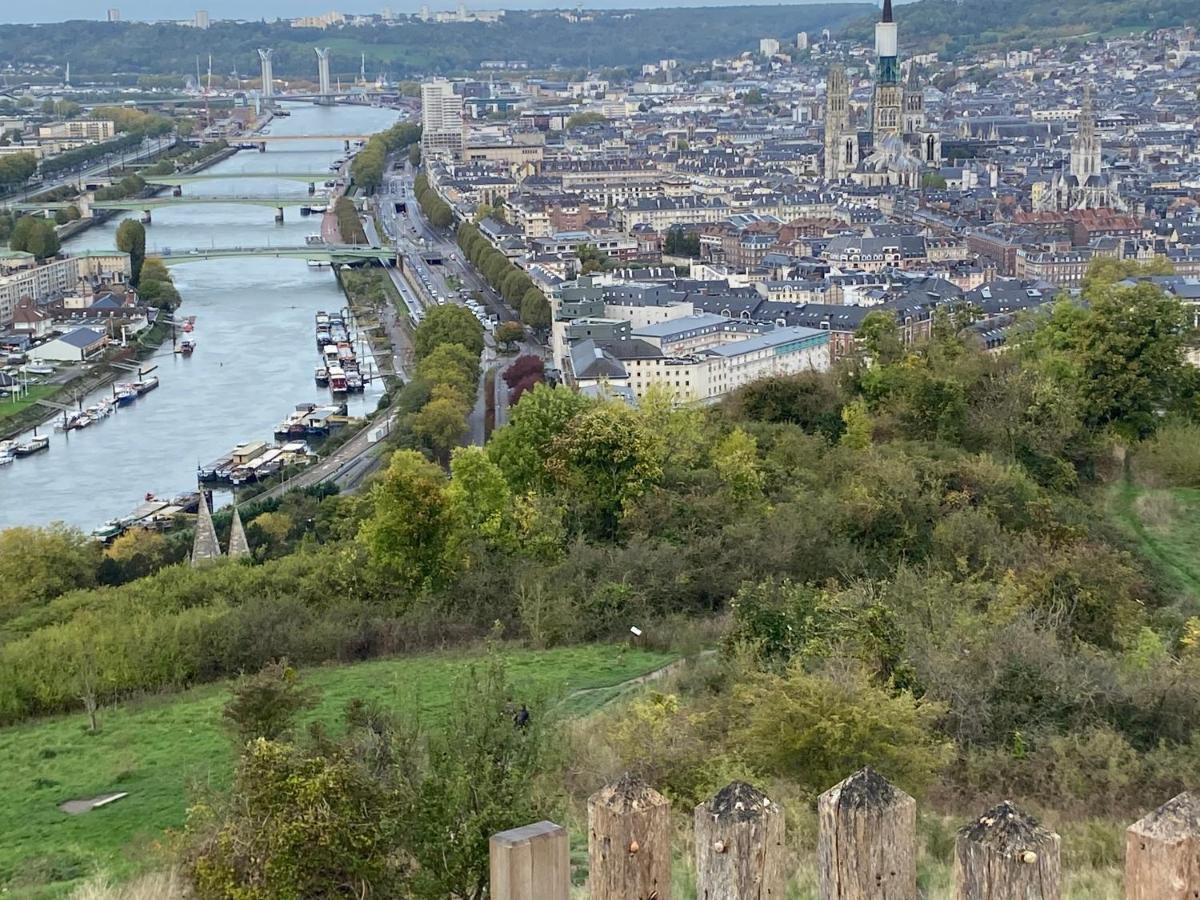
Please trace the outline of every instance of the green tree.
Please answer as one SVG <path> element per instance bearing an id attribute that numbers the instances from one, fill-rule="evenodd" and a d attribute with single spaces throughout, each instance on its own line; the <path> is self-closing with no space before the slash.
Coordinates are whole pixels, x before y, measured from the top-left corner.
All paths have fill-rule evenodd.
<path id="1" fill-rule="evenodd" d="M 865 766 L 873 766 L 910 793 L 921 793 L 950 760 L 950 744 L 939 735 L 937 724 L 946 707 L 936 703 L 919 701 L 907 692 L 896 693 L 873 683 L 861 668 L 853 664 L 812 674 L 797 662 L 782 673 L 758 673 L 734 688 L 734 706 L 745 711 L 743 721 L 734 726 L 747 761 L 761 772 L 793 778 L 814 794 Z"/>
<path id="2" fill-rule="evenodd" d="M 302 683 L 299 673 L 284 660 L 267 663 L 257 674 L 240 677 L 231 690 L 231 697 L 222 709 L 222 720 L 234 735 L 240 748 L 260 738 L 272 741 L 285 738 L 291 733 L 297 715 L 315 704 L 317 697 L 315 690 Z"/>
<path id="3" fill-rule="evenodd" d="M 441 343 L 418 363 L 416 370 L 417 377 L 433 385 L 447 385 L 454 388 L 465 397 L 474 396 L 479 378 L 479 357 L 460 343 Z"/>
<path id="4" fill-rule="evenodd" d="M 412 893 L 417 897 L 480 900 L 488 895 L 490 835 L 549 817 L 560 811 L 560 798 L 546 787 L 545 775 L 557 766 L 551 707 L 523 694 L 510 681 L 501 659 L 491 654 L 482 663 L 472 665 L 451 685 L 449 711 L 445 727 L 429 737 L 427 749 L 428 768 L 407 794 L 406 848 L 416 862 L 411 878 Z M 525 727 L 514 727 L 514 706 L 526 705 L 532 715 Z"/>
<path id="5" fill-rule="evenodd" d="M 897 361 L 903 356 L 903 348 L 895 315 L 889 312 L 875 311 L 865 316 L 858 330 L 857 335 L 861 345 L 874 362 L 886 365 Z"/>
<path id="6" fill-rule="evenodd" d="M 839 441 L 842 445 L 855 450 L 865 450 L 871 446 L 873 428 L 870 415 L 865 402 L 860 398 L 842 408 L 842 416 L 844 430 Z"/>
<path id="7" fill-rule="evenodd" d="M 260 740 L 251 743 L 240 759 L 228 803 L 216 807 L 200 802 L 189 811 L 188 830 L 195 848 L 190 861 L 192 880 L 199 900 L 280 900 L 284 898 L 403 897 L 405 872 L 397 854 L 397 803 L 384 786 L 345 752 L 305 751 L 284 743 Z"/>
<path id="8" fill-rule="evenodd" d="M 91 587 L 94 583 L 101 558 L 100 546 L 75 529 L 55 525 L 45 528 L 17 527 L 0 531 L 0 620 L 6 619 L 26 605 L 39 605 L 69 590 Z"/>
<path id="9" fill-rule="evenodd" d="M 487 445 L 488 456 L 500 467 L 515 494 L 534 489 L 550 489 L 553 483 L 545 467 L 555 441 L 575 416 L 589 407 L 590 403 L 583 395 L 564 387 L 553 388 L 542 384 L 524 393 L 510 412 L 509 422 L 494 433 Z"/>
<path id="10" fill-rule="evenodd" d="M 451 450 L 459 444 L 467 430 L 467 418 L 471 409 L 470 400 L 456 388 L 448 385 L 438 385 L 433 388 L 429 402 L 414 415 L 411 423 L 414 434 L 423 439 L 443 463 L 448 460 Z"/>
<path id="11" fill-rule="evenodd" d="M 757 443 L 754 437 L 739 428 L 735 428 L 712 449 L 712 465 L 735 499 L 743 501 L 761 497 L 764 480 L 758 464 Z"/>
<path id="12" fill-rule="evenodd" d="M 419 361 L 428 356 L 442 344 L 458 344 L 465 348 L 476 358 L 482 353 L 484 345 L 483 330 L 477 318 L 467 308 L 452 303 L 430 309 L 415 330 L 413 341 L 414 354 Z"/>
<path id="13" fill-rule="evenodd" d="M 454 450 L 450 461 L 451 481 L 446 493 L 458 527 L 466 536 L 479 535 L 490 541 L 496 541 L 508 531 L 508 521 L 512 506 L 512 493 L 499 466 L 479 447 L 462 447 Z"/>
<path id="14" fill-rule="evenodd" d="M 134 219 L 127 219 L 119 225 L 116 234 L 116 243 L 117 249 L 129 254 L 131 266 L 131 282 L 135 287 L 139 284 L 145 256 L 145 228 L 140 222 Z"/>
<path id="15" fill-rule="evenodd" d="M 417 591 L 441 586 L 450 573 L 446 549 L 453 527 L 453 517 L 445 498 L 445 478 L 441 469 L 414 451 L 402 450 L 394 453 L 387 469 L 373 490 L 374 514 L 362 524 L 360 534 L 374 561 L 395 574 L 400 584 L 410 590 Z"/>
<path id="16" fill-rule="evenodd" d="M 56 255 L 60 248 L 59 242 L 53 221 L 40 217 L 24 216 L 17 220 L 9 237 L 9 245 L 11 250 L 31 253 L 38 259 L 45 259 Z"/>
<path id="17" fill-rule="evenodd" d="M 571 419 L 553 443 L 552 451 L 546 461 L 546 468 L 559 484 L 570 503 L 574 504 L 583 529 L 596 536 L 611 539 L 618 533 L 621 518 L 630 504 L 656 484 L 662 476 L 663 447 L 660 440 L 627 405 L 616 403 L 606 403 L 590 407 Z"/>
<path id="18" fill-rule="evenodd" d="M 921 184 L 923 188 L 931 189 L 944 190 L 947 188 L 947 183 L 945 178 L 939 172 L 927 172 L 922 177 Z"/>
<path id="19" fill-rule="evenodd" d="M 504 321 L 495 329 L 494 337 L 498 345 L 505 350 L 511 351 L 525 338 L 525 331 L 520 322 L 512 321 Z"/>
<path id="20" fill-rule="evenodd" d="M 549 328 L 551 323 L 551 311 L 549 303 L 543 293 L 536 288 L 530 288 L 523 296 L 521 300 L 520 314 L 521 320 L 526 326 L 536 330 L 544 330 Z"/>

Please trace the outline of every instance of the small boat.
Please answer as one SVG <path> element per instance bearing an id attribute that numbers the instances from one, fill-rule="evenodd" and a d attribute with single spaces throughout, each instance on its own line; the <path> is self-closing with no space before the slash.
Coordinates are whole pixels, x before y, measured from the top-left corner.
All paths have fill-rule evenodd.
<path id="1" fill-rule="evenodd" d="M 308 259 L 307 262 L 308 267 L 318 269 L 331 266 L 331 262 L 314 259 Z"/>
<path id="2" fill-rule="evenodd" d="M 194 321 L 186 321 L 182 329 L 184 333 L 191 333 L 194 329 Z"/>
<path id="3" fill-rule="evenodd" d="M 183 340 L 175 347 L 175 353 L 185 356 L 190 356 L 194 352 L 196 345 L 195 341 L 189 340 Z"/>
<path id="4" fill-rule="evenodd" d="M 73 422 L 73 427 L 76 429 L 83 429 L 91 426 L 96 421 L 89 415 L 85 413 L 76 417 Z"/>
<path id="5" fill-rule="evenodd" d="M 124 532 L 125 528 L 119 521 L 114 519 L 106 522 L 91 532 L 91 537 L 102 542 L 107 542 L 118 536 Z"/>
<path id="6" fill-rule="evenodd" d="M 127 406 L 133 403 L 138 397 L 137 391 L 128 385 L 118 385 L 117 391 L 114 397 L 119 407 Z"/>
<path id="7" fill-rule="evenodd" d="M 134 388 L 139 396 L 157 388 L 159 385 L 159 380 L 157 376 L 151 376 L 150 378 L 136 382 Z"/>
<path id="8" fill-rule="evenodd" d="M 34 436 L 27 442 L 18 444 L 16 448 L 12 451 L 12 455 L 19 458 L 26 457 L 45 450 L 49 448 L 50 441 L 49 436 Z"/>
<path id="9" fill-rule="evenodd" d="M 321 246 L 325 244 L 325 241 L 322 235 L 318 233 L 306 235 L 305 240 L 306 245 L 313 246 Z"/>
<path id="10" fill-rule="evenodd" d="M 31 374 L 40 375 L 52 375 L 55 370 L 53 366 L 43 365 L 24 366 L 25 371 Z"/>
<path id="11" fill-rule="evenodd" d="M 343 369 L 338 366 L 331 366 L 328 371 L 329 373 L 329 387 L 335 393 L 343 393 L 347 391 L 347 378 Z"/>
<path id="12" fill-rule="evenodd" d="M 10 453 L 4 453 L 0 455 L 0 466 L 5 466 L 13 463 L 16 457 Z"/>
<path id="13" fill-rule="evenodd" d="M 315 368 L 315 382 L 317 387 L 327 387 L 329 383 L 329 376 L 328 369 L 323 366 Z"/>

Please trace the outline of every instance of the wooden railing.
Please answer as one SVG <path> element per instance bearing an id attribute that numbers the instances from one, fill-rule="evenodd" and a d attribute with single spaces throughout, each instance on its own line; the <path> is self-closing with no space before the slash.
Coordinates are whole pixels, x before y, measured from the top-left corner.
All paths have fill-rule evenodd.
<path id="1" fill-rule="evenodd" d="M 916 802 L 868 767 L 823 793 L 818 801 L 818 867 L 820 900 L 917 900 Z M 784 811 L 755 787 L 736 781 L 694 809 L 696 893 L 699 900 L 767 900 L 786 897 Z M 588 801 L 588 896 L 593 900 L 671 900 L 671 828 L 670 801 L 640 780 L 627 776 L 595 793 Z M 1061 840 L 1006 801 L 959 830 L 954 853 L 955 897 L 959 900 L 1057 900 L 1061 895 Z M 1125 900 L 1195 900 L 1200 897 L 1200 796 L 1184 792 L 1129 827 L 1126 832 Z M 548 821 L 497 834 L 491 838 L 491 900 L 568 900 L 570 893 L 569 837 L 565 828 Z"/>

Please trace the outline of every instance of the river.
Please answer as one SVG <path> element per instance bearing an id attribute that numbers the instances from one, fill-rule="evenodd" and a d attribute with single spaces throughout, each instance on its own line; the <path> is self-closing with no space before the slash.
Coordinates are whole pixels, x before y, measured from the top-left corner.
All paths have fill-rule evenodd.
<path id="1" fill-rule="evenodd" d="M 51 449 L 0 468 L 0 528 L 61 522 L 87 530 L 132 511 L 149 491 L 166 498 L 196 488 L 196 466 L 222 456 L 241 441 L 272 439 L 274 428 L 299 402 L 328 402 L 329 390 L 316 388 L 312 374 L 317 361 L 313 327 L 315 311 L 341 309 L 346 301 L 329 268 L 310 269 L 303 259 L 239 258 L 192 262 L 171 267 L 183 301 L 178 316 L 195 316 L 196 353 L 187 358 L 173 354 L 169 341 L 154 358 L 161 386 L 87 429 L 66 434 L 51 432 Z M 266 206 L 197 204 L 155 209 L 147 234 L 147 255 L 169 247 L 174 258 L 200 247 L 302 246 L 306 235 L 319 230 L 320 217 L 302 218 L 295 206 L 286 209 L 284 225 L 274 224 L 275 209 Z M 299 202 L 308 197 L 306 184 L 269 177 L 271 172 L 321 172 L 345 153 L 341 142 L 274 143 L 266 152 L 242 151 L 210 168 L 206 173 L 262 172 L 264 177 L 208 181 L 185 185 L 185 196 L 288 196 Z M 368 107 L 287 104 L 292 116 L 273 120 L 269 133 L 279 135 L 369 133 L 389 127 L 399 116 L 394 110 Z M 118 217 L 64 242 L 64 251 L 114 247 Z M 375 409 L 383 387 L 376 383 L 348 401 L 352 414 Z M 106 387 L 93 396 L 112 394 Z"/>

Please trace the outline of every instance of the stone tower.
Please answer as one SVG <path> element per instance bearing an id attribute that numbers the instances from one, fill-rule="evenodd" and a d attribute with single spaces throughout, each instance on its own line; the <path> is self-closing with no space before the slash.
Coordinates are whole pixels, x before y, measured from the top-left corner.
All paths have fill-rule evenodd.
<path id="1" fill-rule="evenodd" d="M 1097 133 L 1091 84 L 1085 86 L 1083 99 L 1079 115 L 1076 134 L 1071 141 L 1071 153 L 1070 172 L 1080 186 L 1086 185 L 1092 176 L 1099 176 L 1101 172 L 1101 141 Z"/>
<path id="2" fill-rule="evenodd" d="M 212 518 L 204 491 L 200 490 L 198 516 L 195 528 L 191 564 L 194 567 L 210 560 L 220 558 L 222 554 Z"/>
<path id="3" fill-rule="evenodd" d="M 858 163 L 857 135 L 850 128 L 849 84 L 845 69 L 839 64 L 835 64 L 828 70 L 825 118 L 825 176 L 828 181 L 843 181 Z"/>
<path id="4" fill-rule="evenodd" d="M 233 511 L 231 527 L 227 553 L 230 558 L 246 557 L 250 555 L 250 550 L 248 542 L 240 515 L 235 504 Z"/>
<path id="5" fill-rule="evenodd" d="M 873 103 L 872 130 L 875 145 L 879 147 L 888 135 L 900 135 L 903 123 L 903 88 L 900 82 L 900 73 L 897 54 L 897 27 L 893 17 L 891 0 L 885 0 L 881 20 L 876 26 L 875 37 L 877 65 Z"/>
<path id="6" fill-rule="evenodd" d="M 903 95 L 904 117 L 903 130 L 905 134 L 915 134 L 924 130 L 926 122 L 924 107 L 924 93 L 918 81 L 915 64 L 910 63 L 908 76 Z"/>

